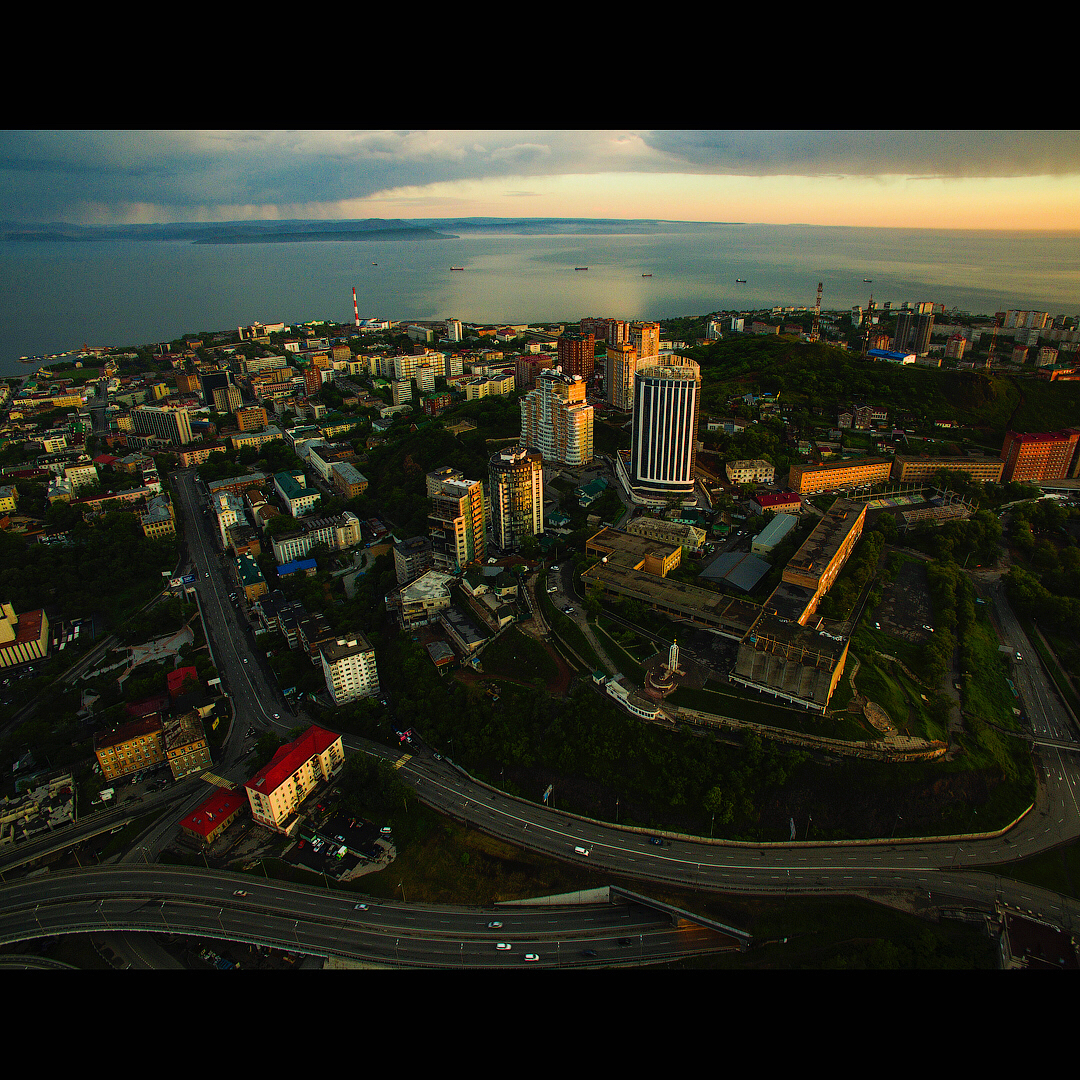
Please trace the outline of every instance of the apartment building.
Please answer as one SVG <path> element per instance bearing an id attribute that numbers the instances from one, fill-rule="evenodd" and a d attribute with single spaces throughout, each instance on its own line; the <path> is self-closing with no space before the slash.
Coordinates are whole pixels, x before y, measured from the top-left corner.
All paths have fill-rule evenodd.
<path id="1" fill-rule="evenodd" d="M 896 481 L 909 482 L 932 480 L 940 470 L 965 473 L 973 480 L 981 482 L 1001 482 L 1004 464 L 1001 460 L 985 457 L 911 457 L 898 455 L 894 461 L 891 473 L 892 479 Z"/>
<path id="2" fill-rule="evenodd" d="M 520 446 L 539 451 L 545 460 L 575 466 L 588 465 L 593 459 L 593 407 L 586 404 L 586 383 L 582 377 L 566 375 L 557 368 L 540 372 L 536 378 L 536 388 L 521 399 L 521 425 Z"/>
<path id="3" fill-rule="evenodd" d="M 463 570 L 468 563 L 484 557 L 486 553 L 486 508 L 482 481 L 465 479 L 458 471 L 446 467 L 427 474 L 427 492 L 432 501 L 432 509 L 428 516 L 429 530 L 435 568 L 452 572 Z"/>
<path id="4" fill-rule="evenodd" d="M 198 710 L 192 709 L 180 715 L 163 721 L 163 735 L 166 760 L 174 779 L 178 780 L 188 775 L 208 769 L 211 764 L 211 756 L 203 724 Z"/>
<path id="5" fill-rule="evenodd" d="M 377 695 L 380 690 L 374 648 L 362 634 L 358 631 L 346 637 L 341 637 L 319 644 L 319 652 L 327 688 L 333 698 L 335 705 L 341 705 L 358 698 Z"/>
<path id="6" fill-rule="evenodd" d="M 1036 482 L 1060 479 L 1076 475 L 1078 470 L 1075 465 L 1080 437 L 1080 428 L 1073 428 L 1060 431 L 1045 433 L 1019 433 L 1011 431 L 1006 433 L 1000 456 L 1003 463 L 1002 482 L 1019 481 Z"/>
<path id="7" fill-rule="evenodd" d="M 805 495 L 810 495 L 832 490 L 884 482 L 889 479 L 894 464 L 891 458 L 865 458 L 819 465 L 796 465 L 791 468 L 788 484 L 792 491 Z"/>
<path id="8" fill-rule="evenodd" d="M 313 724 L 306 732 L 293 742 L 281 746 L 269 764 L 254 775 L 244 786 L 253 818 L 256 822 L 281 833 L 290 834 L 298 823 L 298 808 L 320 782 L 330 782 L 337 774 L 345 761 L 341 737 Z"/>
<path id="9" fill-rule="evenodd" d="M 150 767 L 165 761 L 164 729 L 161 718 L 155 713 L 119 727 L 110 732 L 95 734 L 94 751 L 105 780 L 111 780 Z"/>

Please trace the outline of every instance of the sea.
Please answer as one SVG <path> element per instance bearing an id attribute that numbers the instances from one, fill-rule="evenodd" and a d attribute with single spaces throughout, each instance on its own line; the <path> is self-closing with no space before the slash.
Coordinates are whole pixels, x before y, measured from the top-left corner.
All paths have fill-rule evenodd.
<path id="1" fill-rule="evenodd" d="M 452 317 L 468 322 L 517 324 L 577 320 L 585 316 L 652 320 L 720 311 L 786 307 L 813 309 L 820 281 L 824 310 L 847 310 L 856 305 L 931 301 L 979 315 L 1012 308 L 1075 315 L 1080 309 L 1080 233 L 959 231 L 677 222 L 612 223 L 610 233 L 593 221 L 587 228 L 564 222 L 545 231 L 464 228 L 452 239 L 229 244 L 129 240 L 0 242 L 0 375 L 29 375 L 39 364 L 20 364 L 19 357 L 63 353 L 83 345 L 132 346 L 262 322 L 352 321 L 355 286 L 361 318 L 436 320 Z M 444 220 L 441 231 L 456 231 Z"/>

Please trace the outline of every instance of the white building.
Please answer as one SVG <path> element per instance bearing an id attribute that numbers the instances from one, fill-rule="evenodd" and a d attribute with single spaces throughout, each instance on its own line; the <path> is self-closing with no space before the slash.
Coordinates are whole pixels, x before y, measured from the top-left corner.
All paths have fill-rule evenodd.
<path id="1" fill-rule="evenodd" d="M 762 459 L 730 461 L 725 464 L 725 472 L 730 484 L 745 484 L 756 483 L 773 484 L 775 476 L 775 469 L 772 464 Z"/>
<path id="2" fill-rule="evenodd" d="M 320 645 L 320 656 L 326 685 L 337 706 L 359 698 L 377 695 L 379 686 L 374 649 L 361 633 L 357 632 L 351 636 Z"/>

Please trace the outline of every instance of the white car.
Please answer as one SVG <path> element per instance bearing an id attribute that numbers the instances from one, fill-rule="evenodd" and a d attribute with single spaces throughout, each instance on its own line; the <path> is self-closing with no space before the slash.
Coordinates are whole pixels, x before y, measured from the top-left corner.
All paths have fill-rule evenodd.
<path id="1" fill-rule="evenodd" d="M 512 946 L 508 943 L 498 943 L 496 946 L 497 950 L 502 951 L 507 951 L 511 950 Z"/>

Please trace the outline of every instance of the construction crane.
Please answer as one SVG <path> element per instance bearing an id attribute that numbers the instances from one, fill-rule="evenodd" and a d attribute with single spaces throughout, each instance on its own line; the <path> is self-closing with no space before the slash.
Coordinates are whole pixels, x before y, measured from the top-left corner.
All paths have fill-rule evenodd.
<path id="1" fill-rule="evenodd" d="M 865 316 L 865 328 L 862 352 L 863 356 L 867 356 L 869 336 L 872 323 L 873 297 L 871 292 L 869 299 L 867 309 Z"/>
<path id="2" fill-rule="evenodd" d="M 820 314 L 823 283 L 819 281 L 817 289 L 817 294 L 814 317 L 810 337 L 810 342 L 817 342 L 820 338 Z"/>
<path id="3" fill-rule="evenodd" d="M 1000 323 L 1000 317 L 995 315 L 995 320 L 990 347 L 988 351 L 986 363 L 987 368 L 991 368 L 994 359 L 996 343 L 996 337 Z"/>

